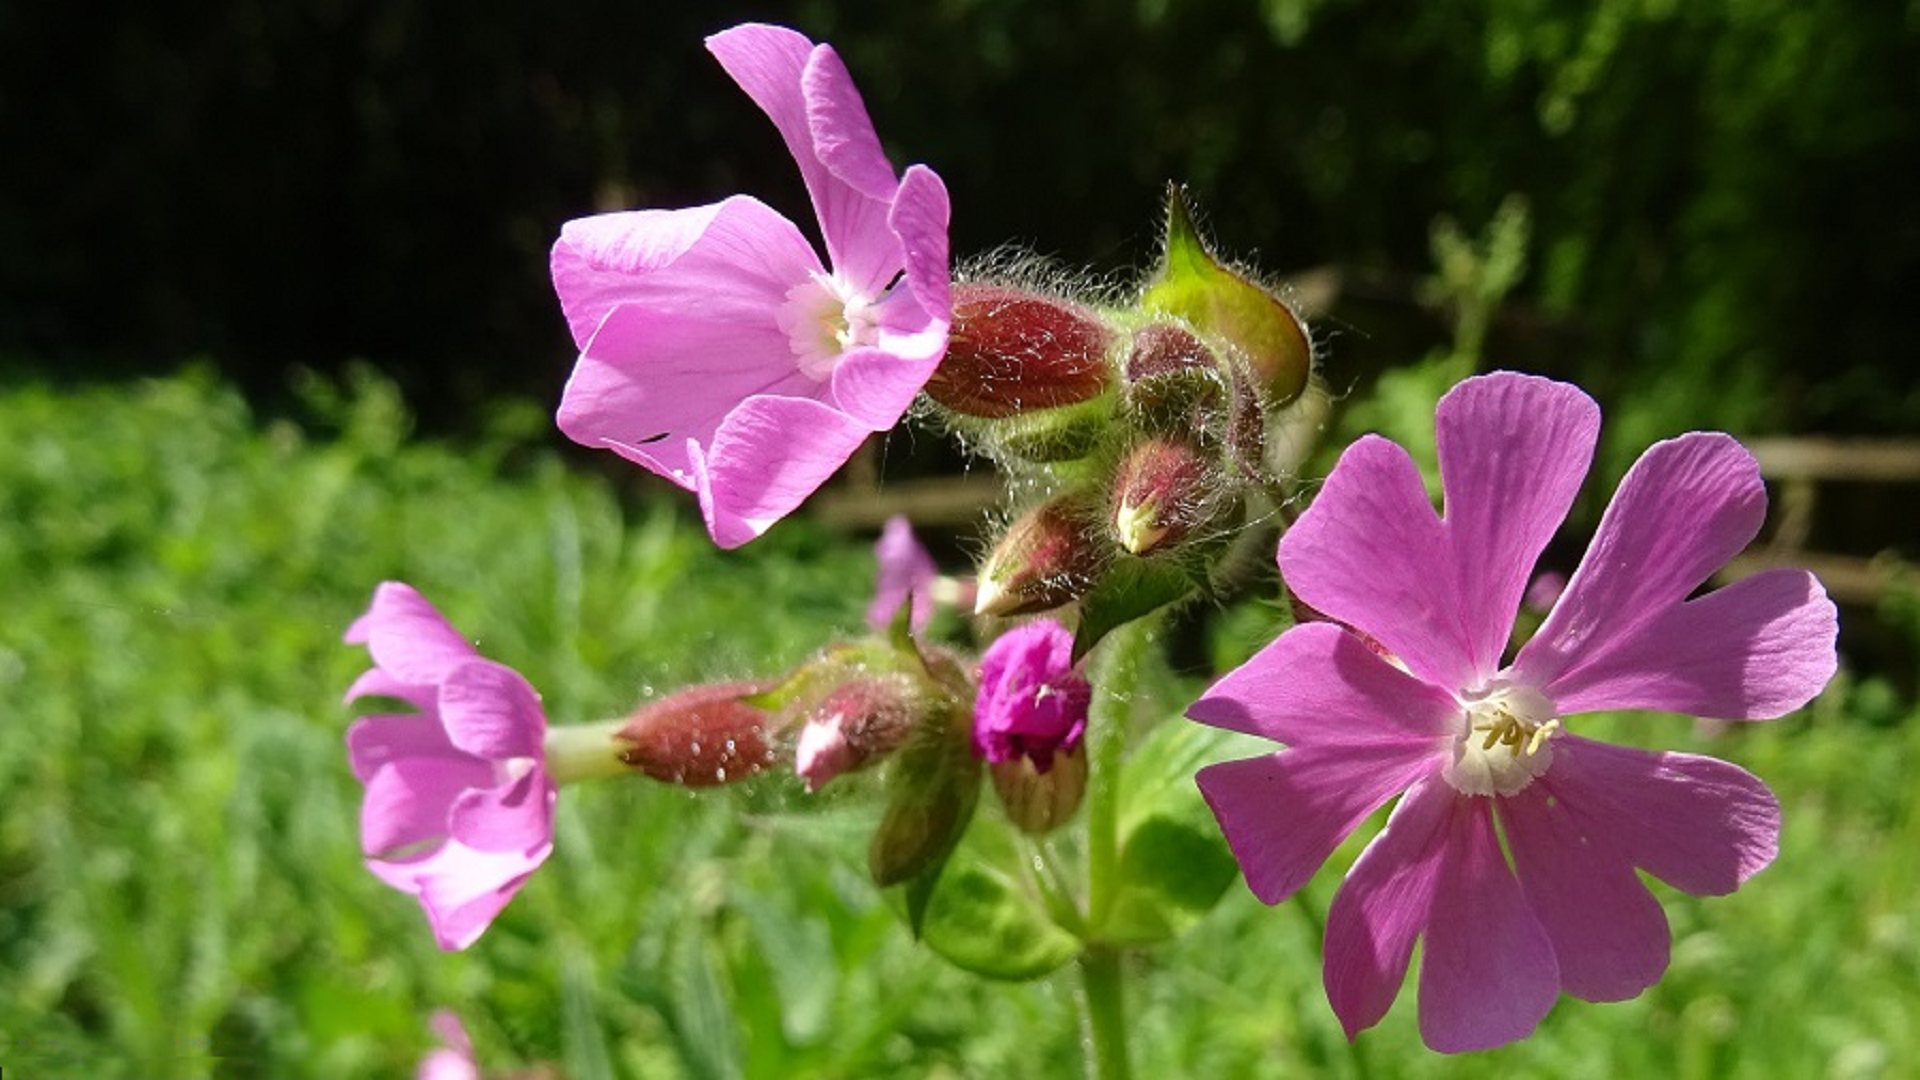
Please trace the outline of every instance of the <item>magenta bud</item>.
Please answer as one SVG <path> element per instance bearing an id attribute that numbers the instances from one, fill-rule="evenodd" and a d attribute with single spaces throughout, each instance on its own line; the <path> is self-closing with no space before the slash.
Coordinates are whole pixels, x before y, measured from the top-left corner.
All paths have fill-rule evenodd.
<path id="1" fill-rule="evenodd" d="M 1015 521 L 990 554 L 980 573 L 975 608 L 977 614 L 1007 617 L 1047 610 L 1075 600 L 1093 586 L 1102 564 L 1093 541 L 1093 520 L 1082 501 L 1064 496 L 1038 506 Z"/>
<path id="2" fill-rule="evenodd" d="M 1212 497 L 1223 484 L 1216 465 L 1192 446 L 1177 439 L 1149 438 L 1135 446 L 1120 463 L 1111 489 L 1108 520 L 1116 542 L 1129 553 L 1143 556 L 1179 543 L 1209 520 L 1218 501 Z"/>
<path id="3" fill-rule="evenodd" d="M 1088 401 L 1104 394 L 1113 377 L 1107 356 L 1117 336 L 1089 309 L 1078 304 L 1004 286 L 965 284 L 952 287 L 953 313 L 946 354 L 924 388 L 929 397 L 944 407 L 970 418 L 997 419 Z"/>
<path id="4" fill-rule="evenodd" d="M 1127 402 L 1134 414 L 1158 429 L 1193 428 L 1202 422 L 1200 410 L 1223 399 L 1227 393 L 1216 355 L 1190 331 L 1172 323 L 1156 323 L 1135 332 L 1125 368 Z"/>
<path id="5" fill-rule="evenodd" d="M 795 749 L 795 772 L 807 781 L 809 791 L 816 791 L 835 776 L 865 768 L 898 748 L 911 733 L 917 714 L 930 706 L 927 693 L 906 676 L 892 675 L 855 680 L 834 689 L 815 707 L 802 728 Z"/>
<path id="6" fill-rule="evenodd" d="M 764 771 L 775 758 L 768 732 L 769 714 L 744 700 L 768 689 L 764 684 L 739 682 L 693 686 L 669 694 L 638 709 L 613 738 L 624 747 L 620 760 L 658 780 L 693 787 L 715 786 L 745 779 Z"/>

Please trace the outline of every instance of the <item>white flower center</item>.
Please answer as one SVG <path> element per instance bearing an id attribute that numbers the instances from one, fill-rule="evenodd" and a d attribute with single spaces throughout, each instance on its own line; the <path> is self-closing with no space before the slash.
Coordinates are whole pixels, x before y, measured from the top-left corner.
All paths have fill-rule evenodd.
<path id="1" fill-rule="evenodd" d="M 779 327 L 787 335 L 800 372 L 819 382 L 829 378 L 839 356 L 849 348 L 877 344 L 880 331 L 875 302 L 835 275 L 816 274 L 789 290 L 776 316 Z"/>
<path id="2" fill-rule="evenodd" d="M 1536 690 L 1522 686 L 1502 686 L 1464 697 L 1465 712 L 1462 727 L 1451 748 L 1451 758 L 1442 770 L 1442 777 L 1457 790 L 1468 795 L 1513 795 L 1524 789 L 1537 777 L 1544 774 L 1553 760 L 1552 736 L 1561 729 L 1552 701 Z"/>

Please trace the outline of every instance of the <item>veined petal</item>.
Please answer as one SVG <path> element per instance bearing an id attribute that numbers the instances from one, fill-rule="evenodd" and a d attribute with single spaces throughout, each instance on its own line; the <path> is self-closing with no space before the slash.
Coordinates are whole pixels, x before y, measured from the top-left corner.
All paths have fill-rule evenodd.
<path id="1" fill-rule="evenodd" d="M 1653 445 L 1630 469 L 1605 513 L 1588 552 L 1543 626 L 1517 656 L 1513 671 L 1518 680 L 1540 688 L 1556 682 L 1575 665 L 1596 663 L 1637 639 L 1648 625 L 1662 619 L 1756 536 L 1765 515 L 1766 497 L 1756 462 L 1744 448 L 1725 434 L 1696 432 Z"/>
<path id="2" fill-rule="evenodd" d="M 1574 736 L 1557 738 L 1552 770 L 1537 781 L 1564 806 L 1586 834 L 1603 837 L 1636 865 L 1678 889 L 1698 895 L 1728 894 L 1772 861 L 1777 852 L 1780 817 L 1779 802 L 1762 781 L 1730 763 L 1701 756 L 1618 747 Z"/>
<path id="3" fill-rule="evenodd" d="M 899 268 L 897 247 L 886 233 L 887 202 L 892 197 L 892 177 L 857 92 L 838 57 L 829 46 L 817 46 L 797 32 L 781 27 L 748 23 L 707 38 L 708 48 L 726 71 L 775 124 L 801 172 L 813 202 L 834 268 L 870 295 L 875 295 Z M 876 156 L 888 174 L 885 188 L 878 186 L 871 163 Z M 890 267 L 881 267 L 875 256 L 890 250 L 895 253 Z M 828 140 L 824 148 L 816 143 L 816 132 Z"/>
<path id="4" fill-rule="evenodd" d="M 454 800 L 448 818 L 450 836 L 456 841 L 479 851 L 526 853 L 551 843 L 553 832 L 552 815 L 557 789 L 543 770 L 535 769 L 513 783 L 483 790 L 468 790 Z"/>
<path id="5" fill-rule="evenodd" d="M 868 295 L 877 295 L 903 267 L 903 253 L 888 220 L 898 181 L 885 156 L 860 95 L 843 62 L 829 44 L 814 47 L 801 78 L 813 153 L 832 179 L 812 192 L 830 257 L 837 272 Z"/>
<path id="6" fill-rule="evenodd" d="M 1429 501 L 1417 467 L 1403 448 L 1378 436 L 1368 434 L 1348 447 L 1308 510 L 1281 537 L 1278 558 L 1283 580 L 1302 601 L 1332 618 L 1358 628 L 1375 637 L 1423 680 L 1438 686 L 1466 688 L 1472 681 L 1471 635 L 1460 622 L 1453 570 L 1440 521 Z"/>
<path id="7" fill-rule="evenodd" d="M 1778 569 L 1754 575 L 1702 597 L 1663 610 L 1628 637 L 1609 634 L 1584 648 L 1545 689 L 1564 714 L 1617 709 L 1650 709 L 1732 720 L 1769 720 L 1805 705 L 1827 685 L 1837 668 L 1837 610 L 1817 580 L 1806 571 Z"/>
<path id="8" fill-rule="evenodd" d="M 538 694 L 521 674 L 504 665 L 482 658 L 465 663 L 451 672 L 439 690 L 440 717 L 453 746 L 482 759 L 497 762 L 515 758 L 536 758 L 541 755 L 546 722 Z"/>
<path id="9" fill-rule="evenodd" d="M 672 316 L 697 316 L 711 324 L 774 324 L 774 314 L 791 290 L 823 272 L 817 255 L 793 223 L 754 198 L 739 195 L 711 205 L 679 210 L 638 210 L 597 215 L 566 222 L 550 256 L 553 282 L 577 346 L 587 352 L 613 310 L 636 306 Z"/>
<path id="10" fill-rule="evenodd" d="M 1599 406 L 1575 386 L 1537 377 L 1501 372 L 1465 380 L 1442 398 L 1436 410 L 1437 446 L 1444 492 L 1444 527 L 1454 575 L 1453 613 L 1475 678 L 1446 686 L 1477 686 L 1497 670 L 1534 564 L 1570 510 L 1590 464 L 1600 425 Z"/>
<path id="11" fill-rule="evenodd" d="M 1347 835 L 1383 803 L 1437 766 L 1432 755 L 1390 743 L 1358 746 L 1307 746 L 1255 758 L 1220 763 L 1201 768 L 1195 778 L 1245 875 L 1249 887 L 1264 904 L 1280 904 L 1307 882 Z"/>
<path id="12" fill-rule="evenodd" d="M 1494 830 L 1490 798 L 1460 797 L 1454 799 L 1451 820 L 1440 830 L 1444 849 L 1426 931 L 1419 990 L 1419 1025 L 1424 1043 L 1436 1051 L 1451 1053 L 1490 1048 L 1514 1042 L 1530 1034 L 1553 1005 L 1561 983 L 1552 945 L 1506 862 Z"/>
<path id="13" fill-rule="evenodd" d="M 696 482 L 690 443 L 710 448 L 731 414 L 748 400 L 766 394 L 806 396 L 822 392 L 820 386 L 801 372 L 787 337 L 767 310 L 761 322 L 716 321 L 699 312 L 674 312 L 624 305 L 610 314 L 569 377 L 557 415 L 557 424 L 569 438 L 586 446 L 608 449 L 692 490 Z"/>
<path id="14" fill-rule="evenodd" d="M 357 779 L 365 784 L 384 765 L 403 759 L 453 757 L 463 761 L 467 756 L 454 747 L 436 718 L 427 714 L 397 715 L 372 715 L 361 717 L 349 728 L 346 737 L 351 767 Z"/>
<path id="15" fill-rule="evenodd" d="M 1406 747 L 1412 753 L 1437 753 L 1462 709 L 1452 695 L 1405 673 L 1377 655 L 1350 632 L 1328 623 L 1309 623 L 1290 628 L 1249 661 L 1221 678 L 1185 711 L 1193 720 L 1295 746 L 1318 745 L 1354 746 L 1383 743 Z"/>
<path id="16" fill-rule="evenodd" d="M 449 814 L 455 799 L 470 789 L 493 784 L 492 767 L 471 758 L 402 758 L 380 769 L 367 781 L 361 816 L 363 852 L 371 859 L 405 859 L 415 848 L 436 843 L 448 837 Z"/>
<path id="17" fill-rule="evenodd" d="M 451 841 L 427 858 L 398 864 L 369 859 L 368 869 L 391 886 L 416 896 L 425 910 L 439 945 L 449 951 L 465 949 L 481 934 L 516 893 L 529 874 L 545 861 L 551 850 L 549 844 L 533 852 L 481 852 Z"/>
<path id="18" fill-rule="evenodd" d="M 897 424 L 938 366 L 938 358 L 919 361 L 908 360 L 878 348 L 855 348 L 842 354 L 831 376 L 832 401 L 837 408 L 872 431 L 887 431 Z"/>
<path id="19" fill-rule="evenodd" d="M 748 400 L 727 417 L 708 448 L 690 446 L 695 484 L 711 537 L 723 548 L 735 548 L 759 535 L 791 511 L 839 469 L 870 434 L 866 426 L 821 402 L 799 398 L 757 397 Z"/>
<path id="20" fill-rule="evenodd" d="M 1350 1040 L 1385 1016 L 1404 981 L 1415 939 L 1426 928 L 1446 853 L 1447 828 L 1458 797 L 1438 779 L 1416 783 L 1393 810 L 1385 829 L 1368 844 L 1333 899 L 1327 918 L 1323 976 L 1329 1001 Z"/>
<path id="21" fill-rule="evenodd" d="M 437 683 L 453 667 L 477 655 L 475 648 L 427 601 L 411 586 L 398 582 L 384 582 L 376 588 L 369 610 L 351 626 L 344 640 L 350 643 L 365 643 L 376 665 L 389 673 L 400 684 L 426 687 Z"/>
<path id="22" fill-rule="evenodd" d="M 905 171 L 889 211 L 889 223 L 904 253 L 906 284 L 916 303 L 944 334 L 952 316 L 949 236 L 950 199 L 942 178 L 926 166 L 915 164 Z M 920 333 L 910 327 L 896 327 L 896 333 Z"/>
<path id="23" fill-rule="evenodd" d="M 1606 836 L 1592 833 L 1581 819 L 1549 793 L 1549 784 L 1537 782 L 1518 794 L 1498 800 L 1499 815 L 1526 899 L 1552 942 L 1563 990 L 1586 1001 L 1630 1000 L 1658 980 L 1669 963 L 1671 933 L 1662 908 L 1638 876 L 1631 862 Z"/>

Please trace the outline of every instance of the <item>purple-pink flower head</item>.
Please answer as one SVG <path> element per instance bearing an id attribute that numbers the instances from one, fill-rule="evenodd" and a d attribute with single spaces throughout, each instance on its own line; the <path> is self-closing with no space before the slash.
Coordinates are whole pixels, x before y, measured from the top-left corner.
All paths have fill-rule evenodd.
<path id="1" fill-rule="evenodd" d="M 746 24 L 708 38 L 708 47 L 730 76 L 772 119 L 801 169 L 825 242 L 830 269 L 794 224 L 754 198 L 739 195 L 699 208 L 609 213 L 567 222 L 551 256 L 555 287 L 581 354 L 557 411 L 560 429 L 583 445 L 607 448 L 697 493 L 710 534 L 724 548 L 746 543 L 791 511 L 846 461 L 870 433 L 896 425 L 945 352 L 950 314 L 946 191 L 937 174 L 918 164 L 895 176 L 850 76 L 835 51 L 786 28 Z"/>
<path id="2" fill-rule="evenodd" d="M 547 773 L 543 752 L 546 723 L 537 692 L 516 671 L 482 657 L 414 588 L 391 581 L 378 587 L 368 611 L 347 630 L 346 642 L 367 645 L 375 665 L 349 688 L 347 701 L 373 696 L 403 700 L 415 712 L 363 716 L 346 733 L 352 769 L 367 788 L 362 810 L 362 844 L 369 869 L 386 883 L 420 899 L 440 946 L 453 951 L 472 944 L 551 851 L 555 785 Z"/>
<path id="3" fill-rule="evenodd" d="M 1055 752 L 1073 752 L 1084 735 L 1091 698 L 1091 684 L 1072 666 L 1072 634 L 1054 620 L 1041 619 L 1016 627 L 994 641 L 982 656 L 973 737 L 977 754 L 994 764 L 1026 756 L 1042 774 L 1051 769 Z"/>
<path id="4" fill-rule="evenodd" d="M 907 517 L 895 515 L 887 521 L 875 549 L 878 571 L 875 594 L 867 613 L 868 624 L 876 630 L 885 630 L 902 605 L 911 602 L 910 626 L 916 631 L 922 631 L 932 618 L 934 603 L 933 590 L 939 571 L 929 552 L 916 538 Z"/>
<path id="5" fill-rule="evenodd" d="M 1381 1019 L 1399 991 L 1416 938 L 1424 938 L 1418 1021 L 1426 1045 L 1450 1052 L 1497 1046 L 1529 1035 L 1561 991 L 1591 1001 L 1627 1000 L 1657 980 L 1667 966 L 1671 931 L 1640 870 L 1694 895 L 1727 894 L 1775 857 L 1780 808 L 1763 782 L 1713 758 L 1615 747 L 1576 736 L 1577 714 L 1605 710 L 1652 710 L 1751 720 L 1779 717 L 1813 699 L 1835 671 L 1836 611 L 1816 579 L 1802 570 L 1773 569 L 1697 597 L 1692 594 L 1758 533 L 1766 506 L 1755 459 L 1726 434 L 1694 432 L 1650 447 L 1622 481 L 1581 564 L 1536 635 L 1504 666 L 1501 657 L 1535 561 L 1564 518 L 1586 474 L 1600 425 L 1597 405 L 1573 386 L 1506 372 L 1465 381 L 1441 401 L 1436 416 L 1445 516 L 1436 515 L 1411 457 L 1397 444 L 1369 435 L 1348 448 L 1319 495 L 1279 544 L 1282 577 L 1305 604 L 1378 640 L 1387 658 L 1335 623 L 1300 624 L 1220 681 L 1188 711 L 1195 720 L 1284 743 L 1281 753 L 1206 767 L 1197 778 L 1256 896 L 1275 904 L 1299 890 L 1351 830 L 1397 794 L 1400 802 L 1342 883 L 1328 914 L 1324 976 L 1329 999 L 1350 1037 Z"/>

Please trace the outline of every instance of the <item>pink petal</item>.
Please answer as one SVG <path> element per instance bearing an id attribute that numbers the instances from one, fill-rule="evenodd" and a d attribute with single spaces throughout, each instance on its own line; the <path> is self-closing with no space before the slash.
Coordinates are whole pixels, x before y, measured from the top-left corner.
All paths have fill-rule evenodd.
<path id="1" fill-rule="evenodd" d="M 1575 386 L 1536 377 L 1502 372 L 1463 381 L 1440 400 L 1436 415 L 1437 444 L 1444 491 L 1445 531 L 1455 578 L 1451 616 L 1466 644 L 1473 680 L 1442 685 L 1479 686 L 1497 670 L 1533 566 L 1565 518 L 1590 464 L 1600 425 L 1599 406 Z M 1371 633 L 1370 624 L 1354 622 Z"/>
<path id="2" fill-rule="evenodd" d="M 1554 1004 L 1561 982 L 1551 942 L 1506 862 L 1494 829 L 1490 799 L 1462 797 L 1453 800 L 1454 811 L 1440 842 L 1445 848 L 1426 931 L 1419 990 L 1419 1025 L 1425 1045 L 1444 1054 L 1486 1049 L 1517 1041 L 1529 1035 Z"/>
<path id="3" fill-rule="evenodd" d="M 495 852 L 527 852 L 552 843 L 552 813 L 557 790 L 544 771 L 536 770 L 522 777 L 514 784 L 481 790 L 468 790 L 454 800 L 448 816 L 448 831 L 455 841 L 480 851 Z"/>
<path id="4" fill-rule="evenodd" d="M 924 629 L 933 614 L 932 585 L 939 572 L 932 557 L 915 536 L 910 523 L 904 515 L 895 515 L 886 522 L 875 550 L 878 573 L 875 594 L 867 613 L 868 624 L 875 630 L 885 630 L 903 603 L 913 602 L 910 625 L 916 632 Z"/>
<path id="5" fill-rule="evenodd" d="M 708 48 L 732 78 L 773 120 L 801 172 L 821 224 L 833 266 L 870 296 L 876 294 L 900 267 L 898 248 L 886 229 L 885 216 L 893 186 L 891 173 L 852 81 L 832 50 L 786 28 L 748 24 L 714 35 L 707 40 Z M 877 185 L 873 159 L 888 173 L 885 187 Z"/>
<path id="6" fill-rule="evenodd" d="M 1462 709 L 1451 694 L 1421 682 L 1382 659 L 1351 633 L 1326 622 L 1294 626 L 1242 666 L 1218 680 L 1185 714 L 1200 722 L 1293 745 L 1338 745 L 1390 744 L 1438 756 Z"/>
<path id="7" fill-rule="evenodd" d="M 551 851 L 546 847 L 531 853 L 507 852 L 492 853 L 475 851 L 451 841 L 426 859 L 401 864 L 369 860 L 368 869 L 388 884 L 416 896 L 424 908 L 440 947 L 453 952 L 470 946 L 514 896 L 529 874 L 543 863 Z"/>
<path id="8" fill-rule="evenodd" d="M 344 701 L 350 703 L 369 696 L 385 697 L 403 701 L 424 712 L 431 711 L 435 706 L 437 691 L 432 685 L 416 685 L 403 682 L 381 668 L 376 667 L 370 669 L 357 678 L 344 696 Z"/>
<path id="9" fill-rule="evenodd" d="M 441 614 L 412 587 L 400 582 L 386 582 L 377 587 L 368 612 L 350 628 L 347 639 L 351 643 L 365 642 L 376 665 L 388 672 L 399 685 L 430 686 L 438 683 L 448 669 L 478 654 L 474 648 Z"/>
<path id="10" fill-rule="evenodd" d="M 685 255 L 712 226 L 727 204 L 715 204 L 679 210 L 647 210 L 599 214 L 566 222 L 550 254 L 551 276 L 577 348 L 585 348 L 608 313 L 634 296 L 636 284 Z"/>
<path id="11" fill-rule="evenodd" d="M 1648 709 L 1735 720 L 1772 719 L 1805 705 L 1825 687 L 1837 669 L 1837 611 L 1816 579 L 1804 571 L 1778 569 L 1755 575 L 1700 598 L 1667 608 L 1639 626 L 1631 637 L 1607 635 L 1568 665 L 1546 691 L 1564 714 L 1617 709 Z"/>
<path id="12" fill-rule="evenodd" d="M 440 688 L 439 712 L 450 742 L 462 751 L 488 761 L 501 762 L 517 758 L 540 758 L 546 725 L 538 694 L 515 670 L 492 661 L 477 658 L 453 670 Z"/>
<path id="13" fill-rule="evenodd" d="M 420 846 L 438 843 L 449 835 L 449 815 L 455 800 L 470 789 L 490 786 L 494 780 L 492 767 L 462 756 L 439 758 L 402 758 L 379 770 L 367 781 L 361 816 L 362 850 L 369 858 L 390 859 L 418 858 Z"/>
<path id="14" fill-rule="evenodd" d="M 1653 445 L 1631 468 L 1604 515 L 1589 550 L 1551 614 L 1515 660 L 1514 677 L 1530 686 L 1549 687 L 1580 665 L 1598 663 L 1639 636 L 1648 625 L 1664 617 L 1755 537 L 1764 517 L 1766 500 L 1756 461 L 1739 444 L 1724 434 L 1696 432 Z"/>
<path id="15" fill-rule="evenodd" d="M 723 548 L 734 548 L 754 538 L 791 511 L 839 469 L 870 434 L 866 426 L 820 402 L 795 398 L 760 397 L 751 399 L 728 416 L 708 449 L 691 448 L 696 488 L 711 537 Z"/>
<path id="16" fill-rule="evenodd" d="M 1430 753 L 1394 744 L 1307 746 L 1260 757 L 1214 764 L 1201 769 L 1195 777 L 1245 875 L 1249 887 L 1264 904 L 1279 904 L 1305 884 L 1338 846 L 1369 814 L 1437 765 Z"/>
<path id="17" fill-rule="evenodd" d="M 1472 666 L 1466 630 L 1454 622 L 1453 572 L 1438 515 L 1433 510 L 1416 466 L 1401 446 L 1369 434 L 1348 447 L 1308 510 L 1281 537 L 1278 559 L 1283 579 L 1290 590 L 1312 608 L 1376 637 L 1422 679 L 1439 686 L 1468 687 Z"/>
<path id="18" fill-rule="evenodd" d="M 1737 766 L 1711 758 L 1667 752 L 1655 753 L 1568 736 L 1555 740 L 1555 756 L 1550 772 L 1535 782 L 1558 799 L 1586 834 L 1604 838 L 1637 866 L 1681 890 L 1698 895 L 1724 895 L 1769 864 L 1776 855 L 1780 822 L 1779 803 L 1765 784 Z"/>
<path id="19" fill-rule="evenodd" d="M 1391 813 L 1386 828 L 1368 844 L 1334 897 L 1327 916 L 1323 977 L 1329 1001 L 1350 1040 L 1383 1018 L 1403 984 L 1416 938 L 1425 928 L 1446 853 L 1446 831 L 1457 798 L 1442 780 L 1432 779 L 1415 784 Z"/>
<path id="20" fill-rule="evenodd" d="M 938 325 L 944 349 L 944 334 L 951 317 L 949 250 L 950 198 L 941 177 L 923 165 L 912 165 L 905 171 L 889 212 L 889 223 L 904 253 L 906 285 L 917 306 Z M 889 322 L 895 333 L 919 333 L 913 326 Z M 919 359 L 921 352 L 905 352 L 899 345 L 889 344 L 890 352 Z"/>
<path id="21" fill-rule="evenodd" d="M 902 249 L 887 220 L 898 183 L 852 78 L 832 46 L 822 44 L 814 49 L 801 77 L 813 152 L 833 181 L 812 189 L 814 201 L 834 269 L 866 295 L 877 295 L 903 267 Z"/>
<path id="22" fill-rule="evenodd" d="M 451 743 L 437 719 L 429 715 L 373 715 L 362 717 L 350 726 L 346 738 L 352 771 L 360 782 L 367 783 L 382 765 L 409 758 L 466 758 Z"/>
<path id="23" fill-rule="evenodd" d="M 806 395 L 819 392 L 819 386 L 800 372 L 786 337 L 768 314 L 761 323 L 716 322 L 700 314 L 674 313 L 627 305 L 611 314 L 568 380 L 557 416 L 559 427 L 570 438 L 584 445 L 608 449 L 690 489 L 696 484 L 690 443 L 709 447 L 729 417 L 744 402 L 761 394 Z"/>
<path id="24" fill-rule="evenodd" d="M 939 364 L 937 358 L 915 362 L 876 347 L 853 349 L 841 354 L 831 377 L 833 406 L 873 431 L 886 431 L 897 425 Z"/>
<path id="25" fill-rule="evenodd" d="M 1538 782 L 1498 803 L 1501 822 L 1528 903 L 1551 939 L 1563 990 L 1587 1001 L 1617 1001 L 1631 999 L 1658 980 L 1668 965 L 1671 934 L 1663 910 L 1636 873 L 1630 860 L 1603 835 L 1586 830 L 1583 820 L 1550 795 L 1547 783 Z"/>

